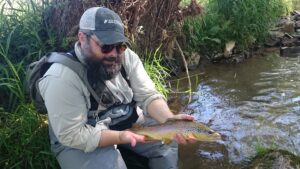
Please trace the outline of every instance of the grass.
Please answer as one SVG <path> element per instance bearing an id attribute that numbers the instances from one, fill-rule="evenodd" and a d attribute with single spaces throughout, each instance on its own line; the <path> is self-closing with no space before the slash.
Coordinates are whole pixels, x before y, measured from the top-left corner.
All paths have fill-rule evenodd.
<path id="1" fill-rule="evenodd" d="M 42 116 L 37 113 L 32 106 L 31 102 L 26 91 L 25 80 L 25 69 L 29 62 L 38 58 L 45 52 L 46 47 L 40 34 L 41 30 L 41 12 L 43 8 L 38 5 L 37 1 L 24 1 L 20 0 L 12 1 L 6 1 L 2 0 L 0 3 L 1 8 L 0 12 L 0 92 L 1 90 L 0 99 L 0 168 L 7 169 L 46 168 L 59 168 L 55 159 L 51 152 L 48 137 L 48 130 L 46 120 L 46 116 Z"/>
<path id="2" fill-rule="evenodd" d="M 19 110 L 15 112 L 7 112 L 0 108 L 0 149 L 1 153 L 0 160 L 0 168 L 7 169 L 5 168 L 23 169 L 25 168 L 36 169 L 40 168 L 51 169 L 59 168 L 55 159 L 53 155 L 51 154 L 50 149 L 48 137 L 48 129 L 46 121 L 47 121 L 46 117 L 40 115 L 34 111 L 31 105 L 23 105 L 19 106 Z"/>
<path id="3" fill-rule="evenodd" d="M 42 12 L 46 7 L 44 1 L 32 0 L 17 0 L 13 2 L 4 0 L 0 0 L 0 26 L 0 63 L 0 153 L 0 169 L 38 169 L 42 168 L 49 169 L 54 169 L 59 168 L 57 161 L 50 151 L 48 132 L 47 116 L 38 114 L 32 104 L 26 89 L 25 74 L 26 66 L 31 62 L 39 58 L 48 51 L 52 51 L 58 48 L 62 48 L 65 46 L 56 47 L 54 42 L 56 37 L 50 36 L 42 25 Z M 168 76 L 167 69 L 161 65 L 162 58 L 157 49 L 156 51 L 147 53 L 147 57 L 145 66 L 151 77 L 153 79 L 158 90 L 167 96 L 168 90 L 166 89 L 165 78 Z"/>
<path id="4" fill-rule="evenodd" d="M 21 78 L 21 75 L 24 75 L 23 62 L 23 61 L 20 62 L 16 64 L 12 63 L 12 62 L 9 57 L 9 52 L 11 41 L 11 37 L 14 31 L 14 29 L 9 35 L 6 42 L 5 46 L 4 47 L 1 43 L 0 46 L 0 57 L 1 61 L 5 64 L 0 65 L 1 74 L 0 83 L 0 87 L 5 91 L 9 93 L 9 98 L 7 103 L 6 104 L 6 108 L 11 111 L 14 111 L 14 107 L 15 108 L 19 107 L 17 105 L 25 102 L 25 94 L 23 82 L 24 79 Z"/>
<path id="5" fill-rule="evenodd" d="M 163 61 L 163 57 L 162 56 L 159 52 L 159 48 L 154 51 L 149 52 L 145 52 L 145 55 L 143 56 L 144 60 L 143 61 L 145 69 L 150 77 L 153 81 L 155 84 L 156 89 L 161 93 L 167 98 L 168 96 L 169 91 L 167 86 L 166 79 L 170 76 L 169 71 L 166 67 L 162 65 Z"/>

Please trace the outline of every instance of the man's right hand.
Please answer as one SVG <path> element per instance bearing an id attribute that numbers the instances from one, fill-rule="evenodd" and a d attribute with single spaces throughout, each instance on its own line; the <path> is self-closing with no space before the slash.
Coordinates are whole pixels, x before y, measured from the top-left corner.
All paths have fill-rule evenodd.
<path id="1" fill-rule="evenodd" d="M 102 130 L 101 133 L 101 137 L 100 141 L 98 145 L 99 147 L 103 147 L 111 145 L 120 144 L 131 144 L 132 147 L 136 146 L 137 143 L 145 143 L 145 136 L 139 135 L 127 130 L 123 131 L 106 130 Z"/>

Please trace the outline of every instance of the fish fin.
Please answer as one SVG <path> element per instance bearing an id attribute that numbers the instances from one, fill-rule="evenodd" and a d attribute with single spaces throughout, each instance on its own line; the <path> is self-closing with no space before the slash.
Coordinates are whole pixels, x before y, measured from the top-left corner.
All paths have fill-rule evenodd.
<path id="1" fill-rule="evenodd" d="M 169 144 L 173 141 L 170 139 L 164 139 L 162 140 L 164 144 Z"/>

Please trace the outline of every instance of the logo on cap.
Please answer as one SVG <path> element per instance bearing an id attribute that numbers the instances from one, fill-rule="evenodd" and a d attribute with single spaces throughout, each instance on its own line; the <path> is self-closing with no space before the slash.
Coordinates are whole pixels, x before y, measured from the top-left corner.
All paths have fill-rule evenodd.
<path id="1" fill-rule="evenodd" d="M 112 19 L 105 19 L 103 23 L 106 24 L 118 24 L 119 26 L 123 26 L 123 25 L 120 21 Z"/>

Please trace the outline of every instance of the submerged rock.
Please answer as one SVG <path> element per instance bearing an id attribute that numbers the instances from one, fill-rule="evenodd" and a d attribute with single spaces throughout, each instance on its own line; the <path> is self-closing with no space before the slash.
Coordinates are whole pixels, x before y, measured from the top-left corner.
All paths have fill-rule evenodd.
<path id="1" fill-rule="evenodd" d="M 300 157 L 293 154 L 287 151 L 283 150 L 270 150 L 263 154 L 260 154 L 254 157 L 252 161 L 245 167 L 242 169 L 299 169 L 300 167 Z"/>

